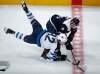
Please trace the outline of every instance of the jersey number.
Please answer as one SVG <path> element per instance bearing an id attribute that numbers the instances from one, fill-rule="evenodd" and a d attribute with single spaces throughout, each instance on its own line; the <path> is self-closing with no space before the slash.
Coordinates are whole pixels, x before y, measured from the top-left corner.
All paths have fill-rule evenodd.
<path id="1" fill-rule="evenodd" d="M 48 40 L 52 43 L 56 42 L 55 41 L 55 38 L 53 38 L 57 36 L 50 34 L 46 35 L 45 41 L 48 37 Z"/>

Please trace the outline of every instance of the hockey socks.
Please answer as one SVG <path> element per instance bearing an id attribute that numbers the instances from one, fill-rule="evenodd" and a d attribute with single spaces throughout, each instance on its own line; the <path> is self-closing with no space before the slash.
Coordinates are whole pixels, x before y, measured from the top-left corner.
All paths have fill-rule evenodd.
<path id="1" fill-rule="evenodd" d="M 16 38 L 21 39 L 23 39 L 23 33 L 17 32 L 15 34 Z"/>

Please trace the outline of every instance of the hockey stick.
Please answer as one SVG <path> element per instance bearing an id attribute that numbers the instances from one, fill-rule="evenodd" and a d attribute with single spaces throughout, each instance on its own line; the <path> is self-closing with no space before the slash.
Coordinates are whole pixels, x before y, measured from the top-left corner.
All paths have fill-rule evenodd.
<path id="1" fill-rule="evenodd" d="M 79 59 L 77 62 L 76 59 L 73 52 L 72 53 L 72 49 L 71 52 L 74 62 L 73 64 L 75 65 L 79 65 L 80 63 Z"/>
<path id="2" fill-rule="evenodd" d="M 77 68 L 81 70 L 83 72 L 84 72 L 86 71 L 82 68 L 81 68 L 79 64 L 80 64 L 80 60 L 77 61 L 72 50 L 71 51 L 74 62 L 72 62 L 72 64 L 77 66 Z"/>
<path id="3" fill-rule="evenodd" d="M 73 63 L 71 64 L 77 66 L 77 68 L 81 70 L 83 72 L 85 72 L 85 70 L 79 66 L 80 61 L 79 61 L 76 63 L 72 62 L 71 60 L 67 58 L 66 60 L 71 63 Z"/>

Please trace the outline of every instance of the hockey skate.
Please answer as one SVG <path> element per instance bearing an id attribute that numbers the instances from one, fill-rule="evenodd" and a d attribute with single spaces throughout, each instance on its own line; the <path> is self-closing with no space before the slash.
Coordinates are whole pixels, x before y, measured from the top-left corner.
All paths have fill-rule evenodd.
<path id="1" fill-rule="evenodd" d="M 48 57 L 46 56 L 50 50 L 51 49 L 44 49 L 42 55 L 40 56 L 44 59 L 48 59 Z"/>
<path id="2" fill-rule="evenodd" d="M 27 13 L 29 12 L 28 8 L 24 0 L 21 4 L 24 11 Z"/>
<path id="3" fill-rule="evenodd" d="M 13 29 L 7 28 L 5 26 L 4 31 L 6 34 L 15 34 L 15 31 L 11 30 Z"/>
<path id="4" fill-rule="evenodd" d="M 55 52 L 56 53 L 49 52 L 47 55 L 48 59 L 52 61 L 65 61 L 67 57 L 67 55 L 64 55 L 60 54 L 59 56 L 59 54 Z"/>

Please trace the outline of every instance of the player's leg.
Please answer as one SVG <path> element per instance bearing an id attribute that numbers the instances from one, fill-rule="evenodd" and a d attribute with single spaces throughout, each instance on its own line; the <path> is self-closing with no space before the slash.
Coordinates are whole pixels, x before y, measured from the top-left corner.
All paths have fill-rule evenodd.
<path id="1" fill-rule="evenodd" d="M 61 54 L 60 47 L 61 49 L 61 46 L 59 42 L 58 41 L 57 48 L 55 49 L 50 49 L 49 53 L 47 55 L 48 59 L 52 60 L 53 61 L 65 61 L 67 56 L 68 55 Z"/>
<path id="2" fill-rule="evenodd" d="M 23 33 L 17 32 L 9 28 L 6 28 L 5 26 L 4 31 L 6 34 L 11 34 L 17 38 L 20 39 L 22 39 L 24 35 Z"/>
<path id="3" fill-rule="evenodd" d="M 11 34 L 14 36 L 15 36 L 15 38 L 22 40 L 25 42 L 32 44 L 36 43 L 34 42 L 34 38 L 31 33 L 31 35 L 24 35 L 23 33 L 17 32 L 9 28 L 6 28 L 5 26 L 4 31 L 6 34 Z"/>
<path id="4" fill-rule="evenodd" d="M 45 58 L 43 59 L 48 59 L 47 55 L 50 50 L 51 49 L 44 49 L 41 55 L 41 57 Z"/>
<path id="5" fill-rule="evenodd" d="M 34 36 L 34 38 L 37 38 L 38 32 L 39 34 L 42 30 L 43 32 L 43 29 L 41 25 L 35 18 L 32 13 L 28 10 L 26 3 L 24 3 L 23 2 L 22 7 L 25 12 L 27 16 L 30 21 L 30 22 L 32 25 L 33 30 L 32 34 L 34 34 L 31 36 Z M 41 57 L 44 57 L 42 58 L 47 59 L 47 56 L 46 56 L 48 53 L 50 49 L 44 49 L 42 55 L 41 53 Z M 25 41 L 29 40 L 28 35 L 25 39 Z M 37 39 L 33 40 L 35 41 Z M 33 35 L 35 34 L 35 36 Z M 31 37 L 30 39 L 32 39 Z"/>
<path id="6" fill-rule="evenodd" d="M 25 11 L 28 18 L 31 22 L 33 30 L 32 34 L 30 35 L 25 35 L 19 32 L 16 32 L 9 28 L 7 28 L 5 32 L 8 34 L 8 33 L 11 34 L 13 33 L 16 37 L 16 38 L 24 40 L 24 42 L 31 43 L 32 44 L 36 43 L 36 38 L 39 32 L 43 31 L 43 29 L 40 23 L 36 20 L 32 14 L 28 9 L 26 3 L 22 3 L 23 10 Z"/>
<path id="7" fill-rule="evenodd" d="M 57 61 L 59 57 L 61 54 L 60 52 L 59 54 L 60 50 L 60 45 L 61 44 L 57 43 L 57 47 L 55 49 L 55 46 L 52 46 L 50 50 L 47 55 L 48 58 L 53 61 Z"/>
<path id="8" fill-rule="evenodd" d="M 25 12 L 27 16 L 27 17 L 32 25 L 33 31 L 33 32 L 37 32 L 35 33 L 43 31 L 43 29 L 40 23 L 37 21 L 32 13 L 33 12 L 30 12 L 25 2 L 21 4 L 23 9 Z"/>

